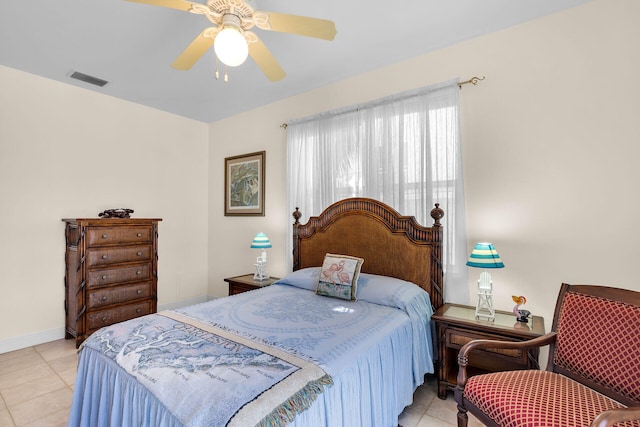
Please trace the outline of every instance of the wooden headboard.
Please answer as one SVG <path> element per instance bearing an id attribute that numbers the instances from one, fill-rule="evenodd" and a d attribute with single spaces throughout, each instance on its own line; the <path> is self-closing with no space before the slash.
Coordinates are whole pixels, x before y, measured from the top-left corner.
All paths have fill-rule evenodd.
<path id="1" fill-rule="evenodd" d="M 337 202 L 328 207 L 318 217 L 311 217 L 306 224 L 299 224 L 301 214 L 297 208 L 293 215 L 295 219 L 293 226 L 293 270 L 322 265 L 326 253 L 356 256 L 365 259 L 361 272 L 394 277 L 415 283 L 429 293 L 433 305 L 437 310 L 443 303 L 442 230 L 440 219 L 445 215 L 437 203 L 431 213 L 434 223 L 432 227 L 421 226 L 413 216 L 401 216 L 396 210 L 381 202 L 366 198 L 349 198 Z"/>

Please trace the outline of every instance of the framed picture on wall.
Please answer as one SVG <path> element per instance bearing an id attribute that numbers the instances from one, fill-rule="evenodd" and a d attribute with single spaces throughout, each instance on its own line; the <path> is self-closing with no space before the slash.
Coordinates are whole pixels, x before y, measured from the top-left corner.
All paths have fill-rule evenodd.
<path id="1" fill-rule="evenodd" d="M 225 158 L 225 216 L 264 216 L 265 186 L 265 151 L 264 151 Z"/>

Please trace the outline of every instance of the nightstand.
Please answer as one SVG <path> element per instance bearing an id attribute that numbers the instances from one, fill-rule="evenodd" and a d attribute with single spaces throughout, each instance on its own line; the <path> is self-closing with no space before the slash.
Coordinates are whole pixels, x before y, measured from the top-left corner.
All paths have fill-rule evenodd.
<path id="1" fill-rule="evenodd" d="M 443 304 L 431 318 L 436 323 L 438 354 L 438 398 L 446 399 L 447 391 L 455 388 L 458 369 L 457 358 L 459 349 L 468 342 L 475 339 L 488 339 L 508 341 L 523 341 L 544 335 L 544 318 L 537 316 L 531 316 L 528 323 L 517 322 L 513 313 L 501 311 L 495 311 L 495 321 L 475 320 L 475 307 L 453 304 Z M 507 370 L 530 369 L 539 369 L 538 361 L 539 349 L 520 350 L 502 349 L 500 350 L 475 350 L 470 353 L 468 371 L 472 375 L 483 373 Z"/>
<path id="2" fill-rule="evenodd" d="M 233 295 L 252 290 L 267 286 L 272 284 L 276 282 L 280 278 L 272 277 L 268 278 L 261 281 L 259 280 L 254 280 L 254 274 L 244 274 L 246 275 L 237 276 L 223 279 L 229 284 L 229 295 Z"/>

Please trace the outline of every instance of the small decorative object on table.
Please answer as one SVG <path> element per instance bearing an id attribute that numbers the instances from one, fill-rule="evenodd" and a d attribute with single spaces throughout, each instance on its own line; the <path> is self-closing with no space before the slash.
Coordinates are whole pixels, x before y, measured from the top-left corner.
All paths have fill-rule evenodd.
<path id="1" fill-rule="evenodd" d="M 523 296 L 511 296 L 516 305 L 513 310 L 514 315 L 515 315 L 518 322 L 528 323 L 528 318 L 531 314 L 529 310 L 519 309 L 520 306 L 526 304 L 526 298 Z"/>
<path id="2" fill-rule="evenodd" d="M 134 212 L 135 211 L 131 209 L 122 208 L 118 209 L 108 209 L 98 214 L 99 217 L 106 218 L 130 218 L 130 214 Z"/>

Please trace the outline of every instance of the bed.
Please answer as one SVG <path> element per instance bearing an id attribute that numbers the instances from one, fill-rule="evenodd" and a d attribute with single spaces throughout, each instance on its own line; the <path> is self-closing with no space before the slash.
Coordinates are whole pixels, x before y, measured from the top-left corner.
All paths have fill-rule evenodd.
<path id="1" fill-rule="evenodd" d="M 165 311 L 106 327 L 91 335 L 81 346 L 68 426 L 292 426 L 297 427 L 346 426 L 396 426 L 400 412 L 411 403 L 414 390 L 424 381 L 425 374 L 434 372 L 433 349 L 430 316 L 442 303 L 443 287 L 441 251 L 443 211 L 437 206 L 430 212 L 434 222 L 430 228 L 419 225 L 413 217 L 403 216 L 382 202 L 364 198 L 350 198 L 335 203 L 305 224 L 299 224 L 300 211 L 293 212 L 293 271 L 271 286 L 171 311 Z"/>

